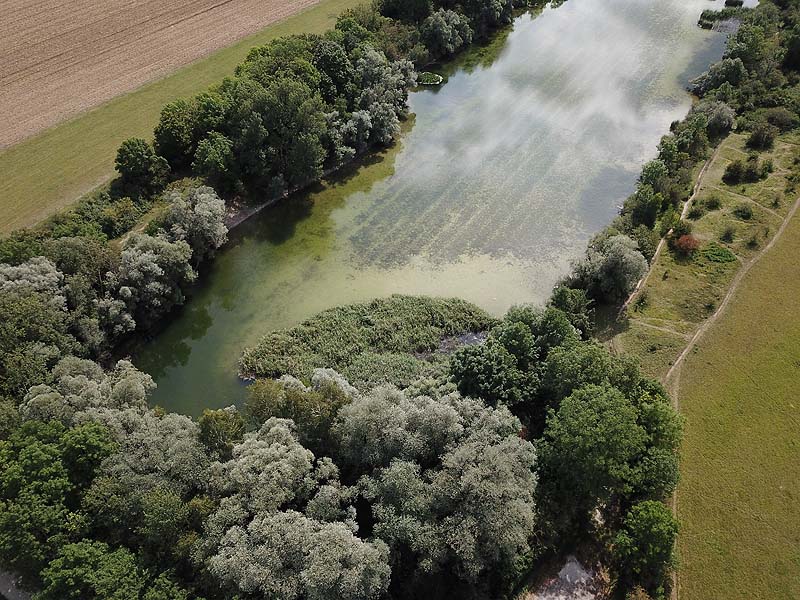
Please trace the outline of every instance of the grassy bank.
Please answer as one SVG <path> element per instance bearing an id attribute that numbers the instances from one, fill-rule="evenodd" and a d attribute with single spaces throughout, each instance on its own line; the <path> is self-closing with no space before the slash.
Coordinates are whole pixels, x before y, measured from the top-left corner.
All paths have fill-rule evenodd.
<path id="1" fill-rule="evenodd" d="M 114 156 L 121 142 L 131 136 L 150 137 L 162 106 L 173 99 L 197 94 L 233 72 L 234 67 L 243 60 L 250 48 L 281 36 L 299 33 L 320 33 L 332 27 L 338 14 L 344 10 L 358 4 L 360 0 L 322 0 L 318 5 L 261 31 L 186 67 L 167 77 L 107 103 L 70 121 L 63 123 L 0 153 L 0 170 L 4 175 L 0 184 L 0 235 L 33 224 L 69 204 L 82 194 L 110 178 L 113 172 Z"/>
<path id="2" fill-rule="evenodd" d="M 703 600 L 707 598 L 783 599 L 800 597 L 800 463 L 797 459 L 800 421 L 797 383 L 800 379 L 800 317 L 797 312 L 800 283 L 800 218 L 795 217 L 771 250 L 749 271 L 725 312 L 683 365 L 679 395 L 687 426 L 682 451 L 682 479 L 678 492 L 678 513 L 681 522 L 679 588 L 681 600 Z"/>
<path id="3" fill-rule="evenodd" d="M 689 211 L 693 234 L 702 245 L 692 258 L 682 258 L 669 251 L 662 252 L 652 267 L 652 271 L 641 293 L 628 309 L 628 319 L 615 334 L 612 343 L 618 352 L 637 355 L 648 375 L 662 378 L 701 324 L 717 309 L 738 269 L 759 252 L 772 237 L 790 208 L 793 197 L 786 191 L 793 189 L 792 177 L 799 167 L 795 164 L 800 138 L 795 134 L 781 136 L 771 151 L 761 153 L 760 160 L 773 160 L 774 172 L 766 179 L 755 183 L 727 185 L 722 179 L 726 167 L 732 160 L 746 158 L 745 135 L 731 134 L 722 143 L 700 182 L 693 204 L 697 212 Z"/>

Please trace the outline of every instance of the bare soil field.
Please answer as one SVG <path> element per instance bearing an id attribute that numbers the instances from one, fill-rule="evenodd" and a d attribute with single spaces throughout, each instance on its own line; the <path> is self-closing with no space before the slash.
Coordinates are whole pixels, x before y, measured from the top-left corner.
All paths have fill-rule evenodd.
<path id="1" fill-rule="evenodd" d="M 160 77 L 263 28 L 315 4 L 319 0 L 0 0 L 0 148 L 8 147 L 42 130 Z"/>

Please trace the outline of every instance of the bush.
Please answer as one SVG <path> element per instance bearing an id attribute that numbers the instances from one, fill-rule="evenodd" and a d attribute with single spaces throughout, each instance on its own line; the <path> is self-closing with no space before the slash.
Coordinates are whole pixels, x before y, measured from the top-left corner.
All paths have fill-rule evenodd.
<path id="1" fill-rule="evenodd" d="M 729 185 L 733 185 L 742 181 L 745 168 L 744 162 L 738 159 L 731 162 L 727 165 L 722 180 Z"/>
<path id="2" fill-rule="evenodd" d="M 680 219 L 673 227 L 672 230 L 672 238 L 677 239 L 685 235 L 691 234 L 693 228 L 691 223 L 685 220 Z"/>
<path id="3" fill-rule="evenodd" d="M 691 257 L 699 247 L 700 243 L 694 236 L 687 234 L 680 237 L 674 242 L 673 247 L 678 254 L 684 257 Z"/>
<path id="4" fill-rule="evenodd" d="M 641 252 L 648 262 L 652 260 L 660 240 L 660 237 L 656 231 L 643 225 L 640 225 L 631 232 L 630 237 L 636 241 Z"/>
<path id="5" fill-rule="evenodd" d="M 704 207 L 698 204 L 696 202 L 690 209 L 687 214 L 687 217 L 692 220 L 697 220 L 701 218 L 705 213 Z"/>
<path id="6" fill-rule="evenodd" d="M 757 153 L 751 152 L 745 162 L 739 159 L 733 161 L 727 166 L 722 180 L 729 185 L 734 185 L 740 183 L 753 183 L 766 178 L 775 168 L 771 159 L 760 162 Z"/>
<path id="7" fill-rule="evenodd" d="M 103 232 L 110 238 L 116 238 L 131 230 L 136 224 L 141 214 L 139 207 L 128 197 L 124 197 L 108 206 L 103 210 L 102 219 L 102 224 Z"/>
<path id="8" fill-rule="evenodd" d="M 131 138 L 124 141 L 118 150 L 115 162 L 115 167 L 119 174 L 123 186 L 137 196 L 142 195 L 151 195 L 161 190 L 166 184 L 170 169 L 169 165 L 164 158 L 156 154 L 151 145 L 141 138 Z"/>
<path id="9" fill-rule="evenodd" d="M 735 236 L 736 231 L 735 227 L 729 225 L 724 229 L 720 235 L 721 240 L 728 243 L 732 242 Z"/>
<path id="10" fill-rule="evenodd" d="M 712 262 L 721 263 L 726 263 L 735 261 L 736 257 L 730 250 L 714 242 L 710 242 L 702 251 L 702 253 L 705 258 Z"/>
<path id="11" fill-rule="evenodd" d="M 733 214 L 738 218 L 742 220 L 750 220 L 753 215 L 752 207 L 746 203 L 742 203 L 733 208 Z"/>
<path id="12" fill-rule="evenodd" d="M 768 149 L 772 147 L 775 139 L 779 133 L 779 129 L 773 125 L 766 122 L 759 122 L 754 127 L 747 141 L 747 145 L 752 148 L 759 149 Z"/>
<path id="13" fill-rule="evenodd" d="M 713 194 L 705 199 L 701 204 L 708 210 L 718 210 L 721 206 L 721 201 L 719 197 L 715 194 Z"/>
<path id="14" fill-rule="evenodd" d="M 782 106 L 768 109 L 764 112 L 764 117 L 768 123 L 776 127 L 782 131 L 787 131 L 793 129 L 798 126 L 798 119 L 797 115 L 786 108 Z"/>

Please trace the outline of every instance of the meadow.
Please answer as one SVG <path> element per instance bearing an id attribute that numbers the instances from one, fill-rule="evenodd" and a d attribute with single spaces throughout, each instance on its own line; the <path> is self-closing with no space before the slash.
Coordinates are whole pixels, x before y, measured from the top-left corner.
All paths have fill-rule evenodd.
<path id="1" fill-rule="evenodd" d="M 800 492 L 800 463 L 797 459 L 800 425 L 797 383 L 800 379 L 800 319 L 797 314 L 797 299 L 800 295 L 800 220 L 794 218 L 769 252 L 746 275 L 726 311 L 689 356 L 682 368 L 679 388 L 680 408 L 686 419 L 677 507 L 682 530 L 678 542 L 680 560 L 679 597 L 683 600 L 715 598 L 780 599 L 800 597 L 800 513 L 796 510 Z"/>
<path id="2" fill-rule="evenodd" d="M 633 354 L 639 358 L 646 373 L 657 378 L 663 378 L 701 324 L 717 310 L 739 268 L 759 253 L 776 232 L 792 205 L 791 193 L 794 189 L 793 177 L 797 169 L 797 135 L 789 134 L 780 137 L 772 150 L 761 153 L 760 160 L 772 160 L 775 169 L 766 179 L 754 183 L 727 185 L 722 180 L 726 166 L 732 161 L 746 157 L 745 136 L 731 133 L 721 144 L 701 180 L 687 218 L 692 225 L 692 234 L 702 246 L 690 259 L 665 250 L 654 263 L 646 284 L 628 309 L 627 318 L 613 333 L 612 345 L 618 352 Z"/>
<path id="3" fill-rule="evenodd" d="M 781 135 L 772 150 L 760 154 L 760 160 L 773 160 L 774 171 L 765 179 L 755 183 L 728 185 L 722 179 L 729 162 L 746 157 L 745 136 L 732 134 L 723 141 L 701 179 L 691 211 L 692 233 L 702 245 L 690 259 L 665 250 L 654 264 L 646 285 L 629 308 L 626 322 L 610 343 L 617 352 L 636 355 L 646 372 L 665 381 L 685 420 L 685 434 L 681 450 L 681 474 L 676 503 L 681 529 L 679 537 L 678 597 L 682 600 L 717 598 L 783 599 L 800 596 L 800 551 L 800 516 L 795 508 L 800 494 L 800 465 L 797 461 L 799 426 L 796 384 L 800 375 L 800 322 L 796 311 L 800 288 L 800 220 L 791 217 L 797 195 L 798 149 L 796 135 Z M 693 339 L 696 343 L 676 369 L 671 369 L 682 352 Z M 695 341 L 695 335 L 710 319 L 710 326 Z M 736 286 L 727 305 L 722 305 L 731 287 Z M 787 218 L 783 233 L 769 245 Z"/>

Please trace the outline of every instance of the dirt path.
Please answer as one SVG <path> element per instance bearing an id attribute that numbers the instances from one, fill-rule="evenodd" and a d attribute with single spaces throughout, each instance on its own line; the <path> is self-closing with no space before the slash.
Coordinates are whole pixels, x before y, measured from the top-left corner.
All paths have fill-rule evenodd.
<path id="1" fill-rule="evenodd" d="M 44 129 L 160 77 L 263 28 L 315 4 L 319 0 L 102 0 L 0 0 L 0 111 L 0 150 Z"/>

